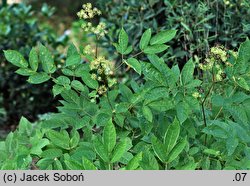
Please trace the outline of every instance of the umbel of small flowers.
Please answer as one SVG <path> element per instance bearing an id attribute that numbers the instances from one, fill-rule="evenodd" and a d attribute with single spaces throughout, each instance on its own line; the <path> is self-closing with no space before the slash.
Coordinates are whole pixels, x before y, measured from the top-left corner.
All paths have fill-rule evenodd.
<path id="1" fill-rule="evenodd" d="M 98 38 L 103 37 L 106 33 L 107 35 L 107 30 L 105 30 L 106 26 L 107 25 L 103 22 L 98 22 L 100 23 L 96 26 L 94 26 L 91 22 L 87 21 L 86 20 L 94 18 L 97 15 L 101 15 L 101 11 L 95 7 L 93 7 L 91 3 L 86 3 L 88 4 L 83 4 L 82 8 L 77 14 L 77 16 L 81 19 L 83 19 L 87 22 L 84 22 L 81 26 L 85 32 L 91 32 L 95 34 Z"/>
<path id="2" fill-rule="evenodd" d="M 236 59 L 237 55 L 238 54 L 233 51 L 227 51 L 224 47 L 220 46 L 215 46 L 217 47 L 212 47 L 210 50 L 210 52 L 204 63 L 200 63 L 199 65 L 200 69 L 204 70 L 205 71 L 213 71 L 214 73 L 214 80 L 217 81 L 222 81 L 225 73 L 224 71 L 224 67 L 222 66 L 231 66 L 233 65 L 229 62 L 228 61 L 228 53 L 231 53 Z"/>

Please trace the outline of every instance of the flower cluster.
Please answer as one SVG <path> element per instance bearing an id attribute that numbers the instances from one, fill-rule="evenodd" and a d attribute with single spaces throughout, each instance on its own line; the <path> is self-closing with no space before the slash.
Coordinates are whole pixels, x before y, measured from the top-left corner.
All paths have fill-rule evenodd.
<path id="1" fill-rule="evenodd" d="M 222 47 L 220 46 L 216 46 L 218 47 L 212 47 L 210 50 L 210 52 L 208 56 L 205 60 L 205 63 L 203 63 L 199 64 L 199 67 L 203 70 L 211 70 L 216 62 L 223 63 L 225 63 L 226 64 L 228 57 L 226 50 Z"/>
<path id="2" fill-rule="evenodd" d="M 106 33 L 107 35 L 107 30 L 104 28 L 106 28 L 106 24 L 102 22 L 101 22 L 96 26 L 92 26 L 94 25 L 90 22 L 86 22 L 88 23 L 84 23 L 80 26 L 84 29 L 85 32 L 91 32 L 98 36 L 99 37 L 103 37 Z"/>
<path id="3" fill-rule="evenodd" d="M 84 8 L 78 12 L 77 15 L 80 19 L 84 19 L 85 20 L 94 18 L 94 16 L 99 15 L 101 15 L 101 11 L 98 9 L 94 7 L 93 7 L 91 3 L 87 3 L 82 6 Z M 95 34 L 98 37 L 103 37 L 106 33 L 107 35 L 106 25 L 105 23 L 101 22 L 96 26 L 95 26 L 90 22 L 84 22 L 81 27 L 87 32 L 91 32 Z"/>
<path id="4" fill-rule="evenodd" d="M 201 97 L 200 93 L 199 92 L 195 92 L 191 95 L 195 98 L 196 98 L 196 99 Z"/>
<path id="5" fill-rule="evenodd" d="M 88 4 L 83 4 L 82 9 L 77 14 L 77 16 L 81 19 L 92 19 L 93 17 L 97 15 L 101 15 L 101 11 L 98 9 L 94 7 L 93 7 L 91 3 L 86 3 Z"/>
<path id="6" fill-rule="evenodd" d="M 223 70 L 223 65 L 230 66 L 231 66 L 231 63 L 228 62 L 228 53 L 226 49 L 224 47 L 220 46 L 215 46 L 217 47 L 212 47 L 208 56 L 205 60 L 205 63 L 203 63 L 199 64 L 200 69 L 204 70 L 208 70 L 208 71 L 213 69 L 214 75 L 214 80 L 217 81 L 222 81 L 225 74 Z M 234 52 L 231 52 L 231 54 L 237 56 Z"/>
<path id="7" fill-rule="evenodd" d="M 90 45 L 86 45 L 83 50 L 83 53 L 86 54 L 90 55 L 95 53 L 95 49 L 92 49 L 94 48 Z"/>
<path id="8" fill-rule="evenodd" d="M 108 87 L 112 87 L 115 83 L 116 85 L 116 80 L 117 79 L 113 78 L 114 72 L 114 67 L 115 69 L 114 63 L 106 59 L 102 56 L 100 56 L 91 61 L 90 65 L 91 73 L 92 73 L 91 78 L 98 81 L 100 83 L 102 83 L 106 81 Z M 101 86 L 100 86 L 98 90 L 98 94 L 100 95 L 104 94 L 107 90 L 107 88 L 105 84 Z"/>

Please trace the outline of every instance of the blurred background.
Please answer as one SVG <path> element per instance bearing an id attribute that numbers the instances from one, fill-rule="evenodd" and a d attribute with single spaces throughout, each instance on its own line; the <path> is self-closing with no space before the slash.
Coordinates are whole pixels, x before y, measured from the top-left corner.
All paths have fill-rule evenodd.
<path id="1" fill-rule="evenodd" d="M 13 71 L 17 70 L 11 64 L 7 63 L 3 55 L 3 50 L 11 49 L 20 51 L 23 55 L 27 56 L 32 47 L 42 43 L 50 48 L 53 53 L 56 62 L 58 66 L 62 65 L 65 59 L 65 51 L 69 43 L 72 42 L 82 49 L 90 39 L 87 34 L 82 31 L 81 27 L 82 21 L 78 20 L 76 14 L 81 8 L 82 4 L 90 2 L 96 6 L 102 11 L 102 15 L 92 22 L 100 20 L 106 23 L 109 31 L 106 37 L 102 39 L 100 45 L 112 60 L 116 61 L 120 58 L 114 55 L 115 50 L 112 44 L 116 39 L 119 28 L 124 27 L 129 34 L 131 43 L 134 47 L 136 53 L 138 50 L 137 45 L 143 32 L 149 27 L 155 33 L 163 29 L 178 29 L 177 37 L 170 44 L 171 46 L 167 53 L 163 55 L 166 63 L 170 66 L 177 64 L 182 67 L 188 59 L 192 57 L 198 63 L 204 60 L 210 47 L 217 45 L 222 45 L 229 49 L 234 49 L 238 47 L 240 43 L 249 38 L 250 32 L 250 0 L 133 0 L 39 0 L 0 0 L 0 137 L 15 129 L 20 117 L 24 116 L 31 121 L 36 121 L 45 114 L 51 112 L 57 112 L 56 108 L 57 98 L 53 98 L 52 94 L 49 90 L 51 89 L 51 84 L 47 83 L 39 86 L 33 86 L 26 83 L 26 79 L 18 75 Z M 125 71 L 121 68 L 120 75 L 127 77 Z M 137 56 L 143 60 L 145 56 Z"/>

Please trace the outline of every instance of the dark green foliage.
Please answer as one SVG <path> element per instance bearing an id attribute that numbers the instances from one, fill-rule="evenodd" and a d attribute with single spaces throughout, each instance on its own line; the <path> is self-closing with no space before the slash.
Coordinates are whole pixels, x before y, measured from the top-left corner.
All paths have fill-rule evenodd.
<path id="1" fill-rule="evenodd" d="M 19 118 L 23 115 L 33 121 L 37 119 L 37 115 L 51 111 L 54 111 L 53 107 L 48 107 L 53 105 L 53 98 L 47 90 L 52 86 L 49 83 L 35 87 L 27 83 L 25 79 L 21 75 L 28 76 L 32 74 L 31 70 L 26 68 L 28 65 L 27 61 L 23 59 L 22 54 L 27 58 L 32 47 L 36 45 L 40 42 L 53 47 L 55 49 L 52 54 L 56 56 L 56 60 L 59 61 L 62 56 L 56 51 L 56 47 L 66 42 L 64 38 L 59 39 L 50 27 L 46 26 L 38 21 L 34 16 L 31 6 L 23 4 L 14 4 L 12 5 L 8 5 L 4 7 L 0 7 L 0 61 L 0 91 L 3 97 L 0 107 L 4 107 L 7 112 L 7 119 L 4 125 L 14 125 L 18 123 Z M 35 70 L 37 61 L 34 50 L 30 57 L 31 69 Z M 8 63 L 5 60 L 3 51 L 8 49 L 17 50 L 19 51 L 13 51 L 6 55 L 6 57 L 12 64 Z M 18 59 L 24 61 L 18 65 L 15 61 Z M 16 68 L 13 64 L 18 66 L 22 67 L 15 73 Z M 3 122 L 0 119 L 1 126 Z"/>
<path id="2" fill-rule="evenodd" d="M 132 38 L 131 43 L 136 53 L 143 45 L 141 42 L 139 46 L 140 37 L 145 30 L 150 28 L 153 34 L 163 30 L 175 29 L 178 30 L 176 37 L 170 44 L 170 50 L 164 54 L 164 58 L 169 65 L 177 63 L 182 67 L 184 65 L 182 61 L 186 61 L 193 56 L 196 61 L 203 61 L 210 47 L 218 43 L 228 48 L 232 49 L 236 47 L 248 37 L 250 27 L 249 23 L 250 15 L 249 2 L 241 0 L 237 1 L 213 0 L 206 1 L 200 0 L 145 0 L 141 1 L 129 0 L 119 0 L 115 1 L 111 0 L 98 0 L 97 2 L 103 13 L 104 20 L 110 28 L 110 33 L 103 41 L 103 46 L 109 50 L 112 54 L 115 50 L 108 44 L 115 41 L 114 35 L 118 35 L 117 30 L 122 26 L 128 32 L 130 37 Z"/>

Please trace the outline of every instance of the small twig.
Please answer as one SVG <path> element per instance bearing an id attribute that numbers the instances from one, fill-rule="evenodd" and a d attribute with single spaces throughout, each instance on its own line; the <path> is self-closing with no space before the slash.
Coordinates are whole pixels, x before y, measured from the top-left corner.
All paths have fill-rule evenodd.
<path id="1" fill-rule="evenodd" d="M 98 56 L 98 36 L 96 34 L 96 43 L 95 54 L 95 58 L 99 57 Z"/>
<path id="2" fill-rule="evenodd" d="M 142 51 L 140 52 L 139 52 L 132 56 L 132 58 L 133 58 L 143 53 L 143 51 Z"/>

